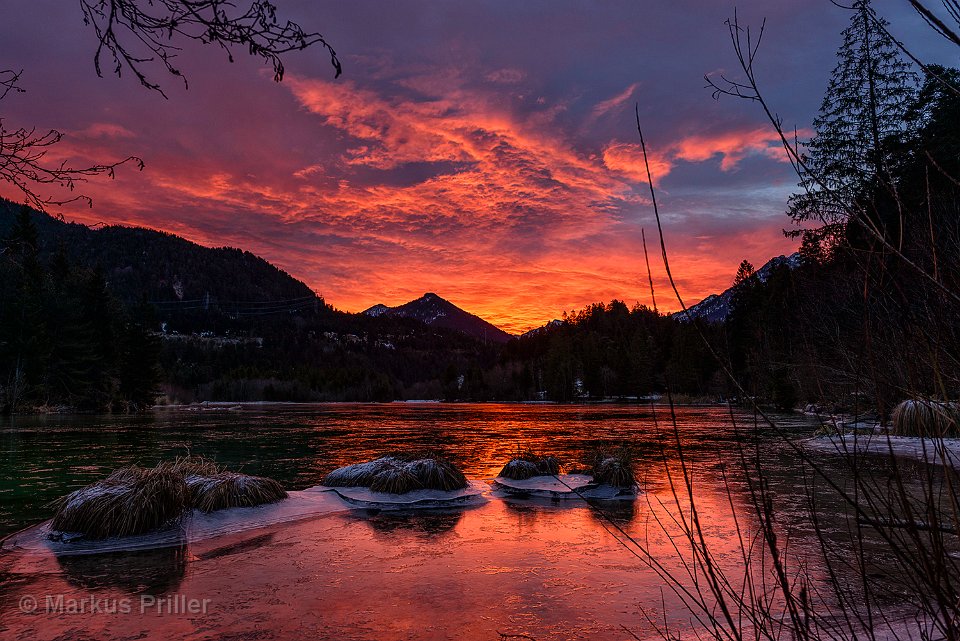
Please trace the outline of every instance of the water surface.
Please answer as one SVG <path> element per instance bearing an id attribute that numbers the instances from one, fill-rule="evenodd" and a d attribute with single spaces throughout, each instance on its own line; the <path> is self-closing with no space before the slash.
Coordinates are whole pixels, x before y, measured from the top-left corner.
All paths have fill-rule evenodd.
<path id="1" fill-rule="evenodd" d="M 676 499 L 670 483 L 681 473 L 675 445 L 682 443 L 706 534 L 719 561 L 738 567 L 737 528 L 749 528 L 752 511 L 748 479 L 729 473 L 739 456 L 759 454 L 780 511 L 781 525 L 801 551 L 812 544 L 795 452 L 767 430 L 755 430 L 755 417 L 721 407 L 679 408 L 676 434 L 664 407 L 606 406 L 391 404 L 369 405 L 252 406 L 160 411 L 141 417 L 28 417 L 2 423 L 3 464 L 0 468 L 0 525 L 6 533 L 49 517 L 48 502 L 129 462 L 147 465 L 188 453 L 206 455 L 229 467 L 276 478 L 293 491 L 315 486 L 329 469 L 398 449 L 442 448 L 454 457 L 472 479 L 491 478 L 519 448 L 554 453 L 573 467 L 595 446 L 629 444 L 640 456 L 637 469 L 644 492 L 636 502 L 590 506 L 580 501 L 560 503 L 491 498 L 478 506 L 449 510 L 394 513 L 338 507 L 326 514 L 148 551 L 76 556 L 33 554 L 0 556 L 0 629 L 28 639 L 190 638 L 499 639 L 499 633 L 524 634 L 540 639 L 618 639 L 654 636 L 651 619 L 683 630 L 691 618 L 661 576 L 635 554 L 639 543 L 670 571 L 682 572 L 682 543 L 662 524 L 663 508 Z M 105 605 L 126 603 L 132 612 L 48 612 L 48 595 Z M 144 599 L 173 598 L 208 600 L 203 613 L 140 610 Z M 780 418 L 781 428 L 798 437 L 815 429 L 810 419 L 796 415 Z M 20 604 L 25 595 L 38 600 L 38 611 L 24 613 Z M 834 530 L 841 531 L 842 510 L 836 509 Z"/>

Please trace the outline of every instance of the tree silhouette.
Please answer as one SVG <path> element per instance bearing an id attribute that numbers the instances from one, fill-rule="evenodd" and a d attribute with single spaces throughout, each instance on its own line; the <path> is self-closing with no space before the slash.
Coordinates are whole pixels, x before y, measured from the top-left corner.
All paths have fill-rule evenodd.
<path id="1" fill-rule="evenodd" d="M 34 127 L 19 127 L 7 129 L 4 118 L 0 117 L 0 180 L 11 184 L 23 193 L 25 202 L 36 209 L 43 209 L 45 205 L 59 205 L 78 200 L 91 201 L 87 196 L 75 195 L 65 198 L 42 197 L 36 189 L 40 186 L 54 185 L 73 192 L 78 184 L 93 176 L 104 175 L 112 178 L 117 167 L 130 163 L 142 169 L 144 165 L 143 160 L 132 156 L 117 162 L 80 167 L 70 166 L 65 160 L 58 162 L 48 162 L 46 157 L 51 150 L 63 137 L 63 133 L 57 130 L 39 131 Z M 9 94 L 24 92 L 18 83 L 22 73 L 9 70 L 0 71 L 0 101 Z"/>
<path id="2" fill-rule="evenodd" d="M 890 165 L 895 154 L 888 141 L 901 137 L 908 124 L 906 116 L 916 92 L 917 78 L 887 31 L 888 23 L 873 13 L 869 0 L 858 0 L 853 4 L 850 25 L 843 31 L 843 43 L 838 51 L 838 62 L 833 72 L 817 118 L 813 122 L 816 133 L 807 145 L 800 185 L 804 190 L 790 198 L 789 213 L 797 224 L 815 220 L 826 226 L 815 232 L 825 244 L 833 242 L 832 237 L 844 231 L 849 219 L 849 203 L 864 199 L 872 200 L 871 190 L 884 189 L 890 184 Z M 871 210 L 870 202 L 864 202 L 864 210 Z"/>

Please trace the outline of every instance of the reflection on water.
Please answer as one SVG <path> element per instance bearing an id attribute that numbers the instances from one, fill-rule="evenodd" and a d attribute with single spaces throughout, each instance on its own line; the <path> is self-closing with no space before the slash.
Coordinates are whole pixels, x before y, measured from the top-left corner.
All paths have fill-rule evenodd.
<path id="1" fill-rule="evenodd" d="M 176 591 L 186 573 L 188 560 L 188 547 L 184 544 L 143 551 L 77 555 L 56 555 L 57 561 L 68 584 L 85 590 L 112 589 L 129 594 L 163 594 Z"/>
<path id="2" fill-rule="evenodd" d="M 160 412 L 149 417 L 24 419 L 2 425 L 3 465 L 0 469 L 0 516 L 7 531 L 48 516 L 45 503 L 128 462 L 148 464 L 189 451 L 248 472 L 276 477 L 292 490 L 314 486 L 329 469 L 394 450 L 444 446 L 473 478 L 491 478 L 519 447 L 554 453 L 575 464 L 595 445 L 627 444 L 641 454 L 637 477 L 646 490 L 635 502 L 607 502 L 591 507 L 580 501 L 499 499 L 468 509 L 408 512 L 356 510 L 287 522 L 149 552 L 56 558 L 0 557 L 0 626 L 22 639 L 219 638 L 497 639 L 499 632 L 528 635 L 538 639 L 625 639 L 624 625 L 643 638 L 654 637 L 646 617 L 684 629 L 690 617 L 657 574 L 624 547 L 626 535 L 642 543 L 668 570 L 683 572 L 675 532 L 657 526 L 675 495 L 666 474 L 679 475 L 677 460 L 663 457 L 663 441 L 649 408 L 497 405 L 343 406 L 252 407 L 239 412 Z M 698 509 L 717 558 L 737 566 L 737 533 L 753 511 L 742 481 L 723 476 L 720 465 L 746 436 L 731 432 L 725 408 L 683 408 L 679 415 L 680 436 L 694 465 Z M 171 593 L 212 600 L 209 613 L 195 616 L 50 617 L 23 614 L 17 604 L 24 593 L 116 596 Z M 791 451 L 764 441 L 763 454 L 771 490 L 784 507 L 783 523 L 800 549 L 809 533 L 802 511 L 806 498 Z M 792 417 L 793 430 L 812 432 L 802 417 Z"/>
<path id="3" fill-rule="evenodd" d="M 389 540 L 393 534 L 406 534 L 410 533 L 420 535 L 426 539 L 435 538 L 453 531 L 463 516 L 464 509 L 450 510 L 435 510 L 409 511 L 400 511 L 358 510 L 352 513 L 352 518 L 368 525 L 377 533 L 383 535 Z"/>
<path id="4" fill-rule="evenodd" d="M 244 406 L 243 410 L 158 411 L 144 416 L 74 416 L 0 417 L 0 536 L 50 516 L 48 502 L 132 462 L 147 465 L 188 453 L 208 456 L 231 468 L 279 479 L 289 490 L 315 486 L 330 469 L 399 449 L 444 448 L 472 478 L 492 478 L 519 448 L 557 454 L 568 466 L 580 466 L 587 452 L 599 446 L 627 443 L 643 457 L 640 476 L 647 470 L 659 478 L 665 410 L 659 407 L 660 429 L 655 424 L 652 408 L 636 406 L 576 406 L 467 404 L 398 404 L 376 405 L 334 404 L 330 405 Z M 739 436 L 731 430 L 729 412 L 723 407 L 681 408 L 679 418 L 685 444 L 694 450 L 726 448 Z M 810 422 L 796 415 L 785 422 L 785 427 L 811 431 Z M 753 424 L 752 416 L 740 416 L 742 424 Z"/>
<path id="5" fill-rule="evenodd" d="M 238 554 L 253 552 L 258 548 L 272 543 L 274 538 L 274 532 L 267 532 L 267 533 L 240 540 L 223 545 L 195 555 L 195 558 L 203 560 L 213 559 Z"/>
<path id="6" fill-rule="evenodd" d="M 635 501 L 609 501 L 595 504 L 592 513 L 595 518 L 600 518 L 604 520 L 608 520 L 618 524 L 625 524 L 633 521 L 636 515 L 636 505 Z"/>

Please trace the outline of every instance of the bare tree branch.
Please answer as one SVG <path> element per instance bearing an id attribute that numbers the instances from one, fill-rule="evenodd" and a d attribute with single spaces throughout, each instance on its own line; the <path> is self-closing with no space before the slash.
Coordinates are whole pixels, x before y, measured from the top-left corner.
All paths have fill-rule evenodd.
<path id="1" fill-rule="evenodd" d="M 918 0 L 908 0 L 911 5 L 932 29 L 951 42 L 960 46 L 960 35 L 956 31 L 952 29 L 922 2 Z M 960 4 L 955 0 L 942 0 L 942 4 L 954 20 L 960 22 Z"/>
<path id="2" fill-rule="evenodd" d="M 79 183 L 85 182 L 91 177 L 103 175 L 113 178 L 117 167 L 130 163 L 142 170 L 145 165 L 140 158 L 130 156 L 118 162 L 81 167 L 71 167 L 64 161 L 50 164 L 46 162 L 46 157 L 53 147 L 63 139 L 63 133 L 57 130 L 39 131 L 35 128 L 6 128 L 4 119 L 0 116 L 0 181 L 10 183 L 23 193 L 26 204 L 42 210 L 47 205 L 61 205 L 79 200 L 92 204 L 91 198 L 83 195 L 76 195 L 63 199 L 41 196 L 36 190 L 37 185 L 55 185 L 73 192 Z M 25 91 L 18 83 L 23 72 L 8 70 L 0 71 L 0 101 L 11 93 L 21 93 Z"/>
<path id="3" fill-rule="evenodd" d="M 133 73 L 142 86 L 166 96 L 158 82 L 150 79 L 145 68 L 151 63 L 158 63 L 170 74 L 188 83 L 174 60 L 182 49 L 174 43 L 176 38 L 198 41 L 204 44 L 216 44 L 226 52 L 229 60 L 233 62 L 232 47 L 238 46 L 247 48 L 249 54 L 261 58 L 273 67 L 275 81 L 281 82 L 285 69 L 281 55 L 317 44 L 328 52 L 337 78 L 341 75 L 342 67 L 335 51 L 320 33 L 308 32 L 292 21 L 282 23 L 278 20 L 275 5 L 267 0 L 253 0 L 245 10 L 237 10 L 237 3 L 232 0 L 81 0 L 84 22 L 93 28 L 99 42 L 94 58 L 97 75 L 103 77 L 102 60 L 105 56 L 113 62 L 113 72 L 120 76 L 125 69 Z"/>
<path id="4" fill-rule="evenodd" d="M 80 0 L 85 24 L 92 27 L 98 39 L 94 60 L 97 75 L 103 77 L 103 58 L 113 61 L 113 73 L 132 72 L 142 86 L 166 96 L 160 85 L 147 75 L 147 69 L 152 63 L 161 65 L 170 74 L 188 82 L 173 61 L 181 49 L 174 41 L 183 39 L 218 45 L 233 62 L 232 50 L 234 46 L 245 47 L 250 55 L 261 58 L 272 66 L 275 81 L 281 82 L 285 71 L 282 55 L 318 44 L 328 52 L 337 78 L 342 72 L 341 64 L 334 50 L 320 33 L 306 31 L 293 21 L 280 22 L 275 4 L 267 0 L 250 0 L 247 9 L 239 10 L 235 0 Z M 25 202 L 36 208 L 81 200 L 93 205 L 88 196 L 76 195 L 64 199 L 42 196 L 36 189 L 42 185 L 55 185 L 73 192 L 79 184 L 99 175 L 114 176 L 117 167 L 130 163 L 142 171 L 144 164 L 140 157 L 130 156 L 120 161 L 77 168 L 65 162 L 49 163 L 48 155 L 63 138 L 63 133 L 56 130 L 44 131 L 25 127 L 8 129 L 0 116 L 0 180 L 10 183 L 23 193 Z M 12 93 L 21 93 L 25 90 L 19 85 L 22 71 L 0 70 L 0 101 Z"/>

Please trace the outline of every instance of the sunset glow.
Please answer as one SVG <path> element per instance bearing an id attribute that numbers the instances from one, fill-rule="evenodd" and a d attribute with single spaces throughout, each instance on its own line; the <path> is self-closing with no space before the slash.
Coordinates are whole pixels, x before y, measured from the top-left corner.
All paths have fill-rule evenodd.
<path id="1" fill-rule="evenodd" d="M 322 55 L 292 57 L 286 79 L 278 86 L 256 62 L 240 58 L 232 65 L 215 54 L 185 60 L 189 91 L 169 81 L 170 101 L 140 89 L 132 78 L 95 78 L 89 41 L 81 31 L 59 43 L 58 59 L 43 55 L 55 35 L 25 21 L 11 45 L 22 59 L 27 93 L 8 99 L 9 120 L 64 129 L 63 158 L 99 161 L 138 155 L 147 163 L 143 172 L 122 168 L 114 181 L 100 179 L 81 186 L 95 200 L 92 210 L 78 203 L 61 210 L 69 221 L 141 225 L 176 233 L 201 244 L 235 246 L 258 253 L 308 284 L 337 308 L 357 312 L 377 303 L 397 305 L 431 290 L 511 332 L 521 332 L 586 304 L 614 299 L 651 304 L 640 238 L 645 229 L 661 309 L 676 310 L 680 304 L 668 293 L 633 112 L 639 103 L 673 269 L 684 302 L 691 303 L 729 286 L 738 263 L 745 257 L 758 265 L 797 246 L 783 235 L 785 202 L 796 183 L 776 135 L 749 105 L 712 101 L 701 80 L 726 58 L 722 7 L 694 13 L 683 41 L 669 45 L 657 34 L 645 34 L 639 10 L 626 4 L 587 14 L 572 11 L 545 21 L 526 8 L 511 8 L 484 34 L 474 29 L 470 9 L 445 5 L 392 10 L 370 3 L 331 16 L 304 2 L 297 15 L 334 35 L 345 64 L 344 76 L 335 81 Z M 814 112 L 830 59 L 808 61 L 804 74 L 788 85 L 772 72 L 797 70 L 797 62 L 772 49 L 768 59 L 773 97 L 788 96 L 802 135 Z M 684 61 L 659 62 L 653 55 L 664 46 L 686 49 Z M 814 11 L 778 8 L 796 25 L 817 18 Z M 524 25 L 542 27 L 551 33 L 520 38 Z M 0 195 L 21 199 L 8 184 Z M 69 25 L 69 11 L 54 19 Z M 72 113 L 55 105 L 74 102 Z M 39 83 L 53 75 L 62 82 Z"/>

